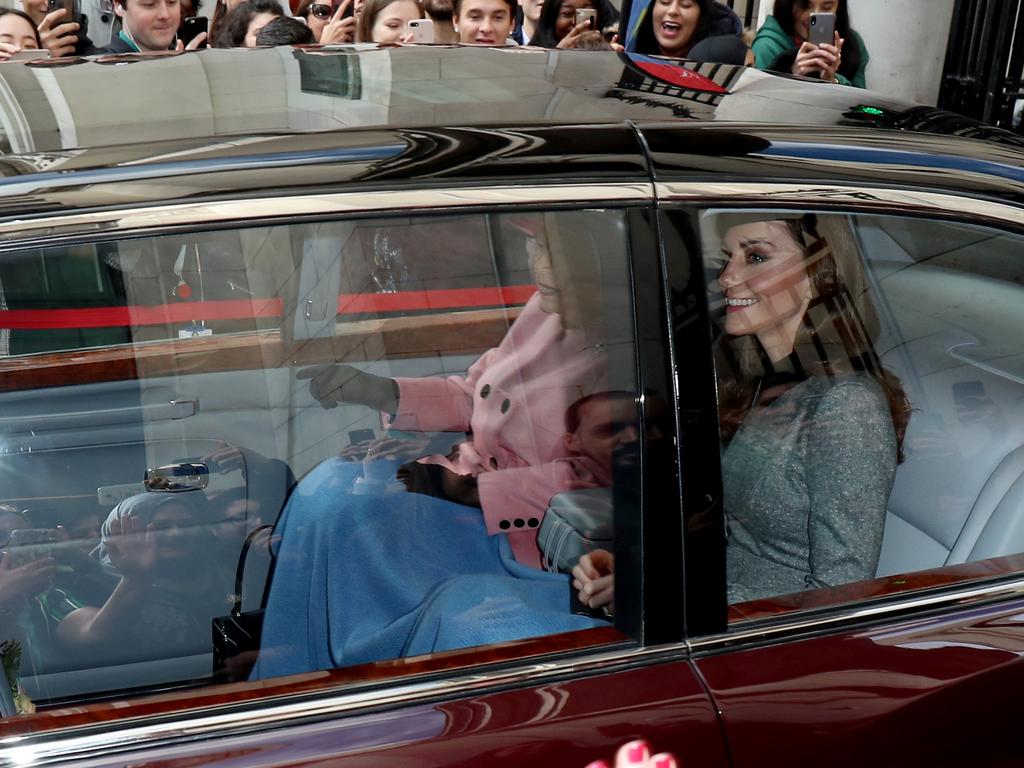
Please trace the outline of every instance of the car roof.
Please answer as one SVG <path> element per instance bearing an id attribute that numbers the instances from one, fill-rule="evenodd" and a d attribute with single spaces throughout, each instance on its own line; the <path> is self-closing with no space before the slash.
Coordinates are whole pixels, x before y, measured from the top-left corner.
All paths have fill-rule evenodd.
<path id="1" fill-rule="evenodd" d="M 187 138 L 199 140 L 360 128 L 506 124 L 613 123 L 628 120 L 684 120 L 752 122 L 825 126 L 902 113 L 915 106 L 860 89 L 833 87 L 772 75 L 750 68 L 679 61 L 606 51 L 559 51 L 526 47 L 418 46 L 348 46 L 337 48 L 214 49 L 180 54 L 134 54 L 4 64 L 12 117 L 4 127 L 6 155 L 145 144 Z"/>
<path id="2" fill-rule="evenodd" d="M 3 64 L 7 89 L 0 163 L 0 216 L 104 204 L 123 197 L 123 189 L 103 196 L 118 181 L 232 173 L 233 181 L 199 185 L 205 193 L 267 184 L 266 168 L 320 165 L 324 184 L 435 177 L 438 183 L 484 176 L 602 178 L 646 177 L 657 165 L 637 140 L 636 126 L 659 126 L 660 131 L 711 126 L 718 139 L 707 137 L 708 153 L 730 133 L 788 131 L 789 140 L 898 148 L 912 144 L 892 131 L 960 135 L 985 141 L 932 143 L 930 154 L 954 153 L 1020 168 L 1024 138 L 971 120 L 854 88 L 825 85 L 744 68 L 603 51 L 559 51 L 526 47 L 418 46 L 358 46 L 207 50 L 177 54 L 129 54 Z M 175 191 L 138 190 L 140 204 Z M 260 180 L 235 186 L 248 167 Z M 285 173 L 274 178 L 276 184 L 289 182 Z M 180 194 L 200 194 L 189 185 Z"/>

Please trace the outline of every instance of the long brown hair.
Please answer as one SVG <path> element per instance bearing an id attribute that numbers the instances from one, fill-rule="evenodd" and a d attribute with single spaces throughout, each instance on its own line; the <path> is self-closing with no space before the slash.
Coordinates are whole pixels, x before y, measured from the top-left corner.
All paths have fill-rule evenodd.
<path id="1" fill-rule="evenodd" d="M 812 297 L 796 337 L 787 373 L 796 379 L 819 375 L 831 377 L 845 373 L 864 373 L 878 382 L 887 400 L 902 462 L 902 446 L 910 416 L 910 404 L 898 377 L 883 367 L 874 345 L 881 325 L 870 295 L 858 246 L 847 219 L 843 216 L 806 214 L 798 217 L 780 217 L 771 220 L 784 223 L 793 239 L 804 251 L 804 263 L 811 283 Z M 721 426 L 724 440 L 730 440 L 754 404 L 765 380 L 776 372 L 754 335 L 724 337 L 717 350 Z"/>
<path id="2" fill-rule="evenodd" d="M 355 42 L 373 42 L 372 37 L 372 30 L 377 17 L 384 9 L 398 0 L 366 0 L 358 20 L 355 36 Z M 415 1 L 420 10 L 420 18 L 424 18 L 424 12 L 419 0 Z"/>
<path id="3" fill-rule="evenodd" d="M 213 13 L 210 21 L 208 38 L 212 47 L 212 41 L 216 39 L 219 29 L 224 17 L 228 12 L 225 0 L 217 0 L 215 4 Z"/>

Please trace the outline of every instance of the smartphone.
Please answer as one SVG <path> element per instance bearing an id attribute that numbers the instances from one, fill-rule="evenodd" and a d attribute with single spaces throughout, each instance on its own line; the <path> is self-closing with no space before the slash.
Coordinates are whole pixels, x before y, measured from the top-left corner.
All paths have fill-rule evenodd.
<path id="1" fill-rule="evenodd" d="M 184 45 L 187 45 L 202 32 L 208 32 L 208 18 L 201 16 L 186 17 L 182 23 L 178 36 Z M 201 49 L 207 47 L 207 41 L 204 40 L 199 46 Z"/>
<path id="2" fill-rule="evenodd" d="M 50 51 L 44 48 L 40 49 L 24 49 L 13 54 L 8 57 L 7 61 L 31 61 L 50 58 Z"/>
<path id="3" fill-rule="evenodd" d="M 811 13 L 809 23 L 809 34 L 808 41 L 816 45 L 821 45 L 826 44 L 831 45 L 835 45 L 836 17 L 835 13 Z"/>
<path id="4" fill-rule="evenodd" d="M 12 531 L 7 548 L 11 561 L 11 567 L 17 567 L 41 559 L 50 558 L 52 544 L 60 540 L 58 532 L 52 529 L 18 529 Z"/>
<path id="5" fill-rule="evenodd" d="M 597 10 L 590 8 L 584 8 L 582 9 L 577 9 L 575 13 L 575 25 L 577 26 L 589 21 L 589 25 L 591 30 L 597 31 Z"/>
<path id="6" fill-rule="evenodd" d="M 610 620 L 609 614 L 599 608 L 591 608 L 582 603 L 579 598 L 578 592 L 573 586 L 571 576 L 569 579 L 569 610 L 571 614 L 591 617 L 599 619 Z"/>
<path id="7" fill-rule="evenodd" d="M 429 44 L 434 42 L 434 34 L 433 21 L 430 19 L 415 19 L 407 21 L 407 31 L 412 34 L 411 42 L 421 44 Z"/>
<path id="8" fill-rule="evenodd" d="M 81 15 L 81 10 L 79 0 L 47 0 L 46 14 L 62 8 L 66 11 L 65 15 L 60 21 L 60 23 L 73 22 L 78 22 Z"/>

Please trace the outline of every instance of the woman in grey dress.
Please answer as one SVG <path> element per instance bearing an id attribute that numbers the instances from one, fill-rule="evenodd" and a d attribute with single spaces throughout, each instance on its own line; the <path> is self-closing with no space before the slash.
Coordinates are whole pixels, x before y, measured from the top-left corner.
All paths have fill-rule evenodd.
<path id="1" fill-rule="evenodd" d="M 845 217 L 779 214 L 766 221 L 747 215 L 717 214 L 707 218 L 723 236 L 717 287 L 725 313 L 718 368 L 721 421 L 724 444 L 723 483 L 729 539 L 727 549 L 729 599 L 733 603 L 874 578 L 880 550 L 886 509 L 909 416 L 909 405 L 897 378 L 883 369 L 873 346 L 878 327 L 856 244 Z M 592 607 L 607 605 L 614 597 L 614 562 L 610 553 L 601 551 L 584 556 L 572 574 L 582 602 Z"/>
<path id="2" fill-rule="evenodd" d="M 855 241 L 844 217 L 806 215 L 763 221 L 733 220 L 722 241 L 722 263 L 718 281 L 726 311 L 719 369 L 721 421 L 726 447 L 723 457 L 724 497 L 729 537 L 727 552 L 730 603 L 874 578 L 880 550 L 886 510 L 910 410 L 897 378 L 883 369 L 873 346 L 878 326 Z"/>

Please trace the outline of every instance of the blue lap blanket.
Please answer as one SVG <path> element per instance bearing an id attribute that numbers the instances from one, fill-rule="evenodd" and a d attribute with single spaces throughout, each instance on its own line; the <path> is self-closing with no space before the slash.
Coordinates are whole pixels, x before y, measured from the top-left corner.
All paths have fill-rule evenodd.
<path id="1" fill-rule="evenodd" d="M 569 613 L 569 577 L 523 566 L 514 561 L 506 536 L 488 536 L 480 510 L 417 493 L 399 492 L 371 494 L 352 493 L 364 465 L 333 458 L 318 466 L 297 485 L 277 525 L 276 565 L 267 600 L 260 654 L 252 675 L 253 680 L 601 626 L 605 622 Z"/>

